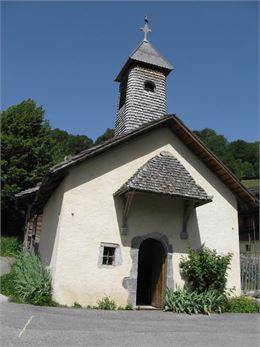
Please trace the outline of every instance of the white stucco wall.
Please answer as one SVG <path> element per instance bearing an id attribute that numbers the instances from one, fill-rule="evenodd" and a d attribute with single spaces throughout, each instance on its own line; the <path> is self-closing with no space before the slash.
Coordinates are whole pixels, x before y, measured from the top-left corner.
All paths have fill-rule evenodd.
<path id="1" fill-rule="evenodd" d="M 62 184 L 54 193 L 44 209 L 42 233 L 40 243 L 40 253 L 43 258 L 47 258 L 53 268 L 53 279 L 54 297 L 59 303 L 71 305 L 75 302 L 85 305 L 95 305 L 98 299 L 107 296 L 114 298 L 119 305 L 125 305 L 128 300 L 128 291 L 121 285 L 124 278 L 130 276 L 132 265 L 132 260 L 130 255 L 131 241 L 135 236 L 156 232 L 165 235 L 173 249 L 172 262 L 174 281 L 175 285 L 181 285 L 182 281 L 179 271 L 179 261 L 181 256 L 185 254 L 188 246 L 199 247 L 203 242 L 207 246 L 225 254 L 229 252 L 233 253 L 232 267 L 228 277 L 228 287 L 236 286 L 236 292 L 240 292 L 239 245 L 238 236 L 238 223 L 236 199 L 234 195 L 170 130 L 163 127 L 91 159 L 72 169 Z M 113 193 L 142 165 L 149 159 L 162 151 L 170 151 L 185 167 L 190 173 L 198 184 L 203 187 L 208 194 L 213 196 L 213 202 L 199 207 L 193 211 L 188 224 L 189 240 L 181 240 L 179 236 L 182 227 L 183 205 L 182 200 L 152 195 L 135 195 L 129 215 L 129 235 L 120 235 L 122 211 L 121 199 L 113 199 Z M 108 242 L 120 244 L 122 259 L 122 265 L 109 268 L 98 268 L 99 248 L 101 242 Z M 52 247 L 52 255 L 49 254 Z"/>
<path id="2" fill-rule="evenodd" d="M 53 193 L 44 208 L 43 215 L 42 226 L 42 230 L 40 236 L 39 248 L 39 252 L 41 256 L 41 260 L 50 267 L 53 277 L 56 266 L 56 261 L 57 251 L 59 236 L 59 231 L 61 219 L 61 215 L 63 199 L 63 196 L 65 188 L 65 181 L 63 181 L 57 188 Z"/>

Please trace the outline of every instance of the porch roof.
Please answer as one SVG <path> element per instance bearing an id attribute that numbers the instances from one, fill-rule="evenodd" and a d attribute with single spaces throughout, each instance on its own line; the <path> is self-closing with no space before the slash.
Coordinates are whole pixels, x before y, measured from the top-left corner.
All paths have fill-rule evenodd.
<path id="1" fill-rule="evenodd" d="M 116 191 L 114 195 L 119 196 L 128 191 L 132 191 L 147 192 L 173 196 L 197 201 L 201 204 L 212 201 L 212 197 L 208 196 L 204 189 L 198 185 L 182 164 L 169 152 L 162 152 L 149 160 L 135 172 L 133 176 Z"/>

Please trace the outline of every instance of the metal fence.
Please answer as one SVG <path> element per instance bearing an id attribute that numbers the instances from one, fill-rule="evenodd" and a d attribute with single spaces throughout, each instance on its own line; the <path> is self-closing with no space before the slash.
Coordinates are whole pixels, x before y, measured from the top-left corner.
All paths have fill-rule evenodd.
<path id="1" fill-rule="evenodd" d="M 241 288 L 244 292 L 260 290 L 260 257 L 258 256 L 254 256 L 249 254 L 247 255 L 240 255 L 241 278 Z"/>

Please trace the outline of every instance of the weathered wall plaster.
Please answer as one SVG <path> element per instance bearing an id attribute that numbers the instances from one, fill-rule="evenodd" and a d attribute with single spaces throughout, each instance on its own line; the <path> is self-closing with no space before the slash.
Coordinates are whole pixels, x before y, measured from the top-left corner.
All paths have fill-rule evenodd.
<path id="1" fill-rule="evenodd" d="M 98 299 L 107 296 L 114 298 L 119 305 L 124 305 L 128 302 L 133 302 L 135 296 L 133 283 L 128 289 L 127 278 L 138 272 L 136 259 L 138 250 L 132 246 L 132 239 L 153 233 L 159 234 L 165 237 L 172 249 L 167 260 L 168 268 L 172 275 L 169 285 L 179 285 L 183 284 L 179 269 L 180 258 L 187 253 L 187 246 L 198 247 L 203 243 L 207 246 L 225 254 L 229 252 L 233 253 L 232 265 L 228 278 L 228 287 L 236 286 L 236 293 L 240 293 L 240 275 L 237 208 L 235 195 L 167 128 L 158 129 L 91 159 L 72 169 L 67 177 L 48 202 L 44 210 L 42 235 L 40 242 L 40 251 L 42 258 L 52 259 L 49 264 L 56 267 L 53 276 L 54 299 L 62 304 L 71 305 L 75 302 L 85 305 L 95 305 Z M 179 236 L 182 228 L 183 208 L 183 200 L 147 194 L 138 194 L 134 196 L 128 219 L 129 233 L 121 236 L 120 229 L 122 222 L 122 200 L 113 197 L 113 193 L 142 165 L 149 159 L 162 151 L 169 151 L 180 161 L 195 180 L 208 194 L 213 196 L 213 202 L 199 207 L 192 212 L 187 228 L 189 235 L 188 240 L 181 240 Z M 101 242 L 116 243 L 121 247 L 122 264 L 108 268 L 98 268 L 99 251 Z M 59 219 L 53 219 L 53 211 L 57 211 L 62 207 Z M 48 254 L 53 247 L 52 255 Z M 44 243 L 49 243 L 48 248 Z"/>

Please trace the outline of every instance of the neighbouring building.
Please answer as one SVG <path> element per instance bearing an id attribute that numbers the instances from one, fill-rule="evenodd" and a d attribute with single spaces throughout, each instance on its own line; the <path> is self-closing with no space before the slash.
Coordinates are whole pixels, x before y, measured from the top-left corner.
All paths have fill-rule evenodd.
<path id="1" fill-rule="evenodd" d="M 249 206 L 244 207 L 239 209 L 239 233 L 240 253 L 250 255 L 260 255 L 260 249 L 259 232 L 260 234 L 259 225 L 259 207 L 257 206 L 253 207 Z M 253 188 L 249 188 L 249 191 L 255 196 L 258 201 L 259 199 L 259 187 L 255 187 Z"/>
<path id="2" fill-rule="evenodd" d="M 199 248 L 202 244 L 223 254 L 231 252 L 233 256 L 227 286 L 235 289 L 234 293 L 240 293 L 239 235 L 238 228 L 238 204 L 255 208 L 258 201 L 199 139 L 184 124 L 176 115 L 166 114 L 166 77 L 174 68 L 152 45 L 147 38 L 149 27 L 145 19 L 144 39 L 129 57 L 116 78 L 119 85 L 119 97 L 114 138 L 80 153 L 51 168 L 40 186 L 17 194 L 18 199 L 28 199 L 28 211 L 25 238 L 27 248 L 36 247 L 41 257 L 51 268 L 54 298 L 59 304 L 72 305 L 77 302 L 84 306 L 93 305 L 104 296 L 110 296 L 119 305 L 151 305 L 162 308 L 165 288 L 184 284 L 179 267 L 181 257 L 186 255 L 188 247 Z"/>

